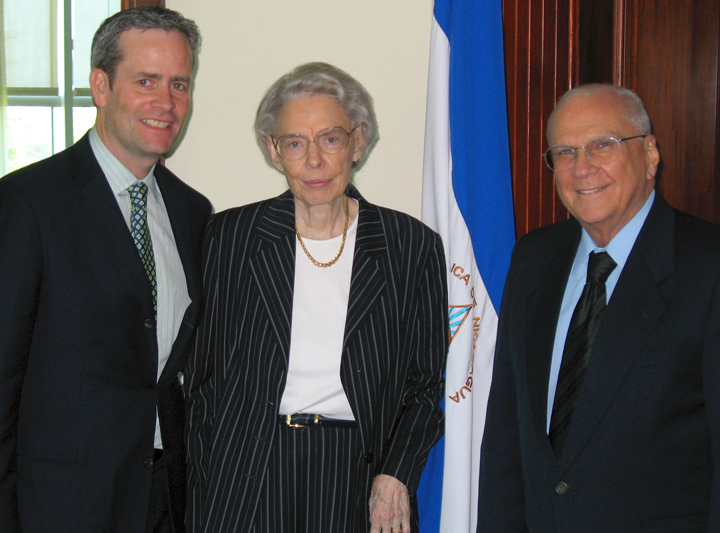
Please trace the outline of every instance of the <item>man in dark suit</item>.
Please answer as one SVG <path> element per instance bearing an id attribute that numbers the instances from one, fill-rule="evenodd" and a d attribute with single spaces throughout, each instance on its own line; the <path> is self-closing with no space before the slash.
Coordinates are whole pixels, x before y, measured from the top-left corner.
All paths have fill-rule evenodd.
<path id="1" fill-rule="evenodd" d="M 522 238 L 515 247 L 502 303 L 494 370 L 481 458 L 478 531 L 583 532 L 665 531 L 720 531 L 720 490 L 716 479 L 720 457 L 720 228 L 672 209 L 654 188 L 660 156 L 647 114 L 639 98 L 628 90 L 603 84 L 577 87 L 561 98 L 549 121 L 547 163 L 555 173 L 556 191 L 574 219 L 539 229 Z"/>
<path id="2" fill-rule="evenodd" d="M 102 24 L 93 41 L 91 87 L 98 113 L 95 127 L 75 145 L 61 153 L 0 179 L 0 324 L 0 532 L 98 532 L 182 531 L 185 505 L 184 412 L 179 374 L 185 363 L 184 354 L 196 320 L 201 289 L 198 272 L 202 233 L 211 209 L 209 202 L 158 163 L 180 134 L 189 107 L 191 78 L 200 36 L 195 23 L 165 8 L 140 8 L 115 14 Z"/>

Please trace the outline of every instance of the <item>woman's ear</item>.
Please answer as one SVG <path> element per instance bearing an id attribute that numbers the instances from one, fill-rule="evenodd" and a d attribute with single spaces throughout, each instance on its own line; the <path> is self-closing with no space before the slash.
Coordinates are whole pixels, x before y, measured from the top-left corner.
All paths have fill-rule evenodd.
<path id="1" fill-rule="evenodd" d="M 266 143 L 268 151 L 270 154 L 273 164 L 278 171 L 284 174 L 284 167 L 282 161 L 276 148 L 275 147 L 272 137 L 268 136 L 266 139 Z"/>

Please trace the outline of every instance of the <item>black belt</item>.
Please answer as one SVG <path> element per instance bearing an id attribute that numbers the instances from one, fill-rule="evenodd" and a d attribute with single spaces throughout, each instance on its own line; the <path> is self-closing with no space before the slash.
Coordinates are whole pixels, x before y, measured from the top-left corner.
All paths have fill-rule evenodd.
<path id="1" fill-rule="evenodd" d="M 345 420 L 329 418 L 316 414 L 298 413 L 290 415 L 279 415 L 279 423 L 290 427 L 297 428 L 315 426 L 342 428 L 353 428 L 357 427 L 357 422 L 353 420 Z"/>

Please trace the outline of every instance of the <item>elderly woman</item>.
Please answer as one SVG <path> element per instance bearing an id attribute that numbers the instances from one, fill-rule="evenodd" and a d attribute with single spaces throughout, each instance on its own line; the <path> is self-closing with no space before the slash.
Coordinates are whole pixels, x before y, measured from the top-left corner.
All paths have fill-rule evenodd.
<path id="1" fill-rule="evenodd" d="M 448 341 L 445 259 L 440 237 L 411 216 L 369 204 L 349 182 L 376 139 L 376 125 L 370 96 L 359 83 L 343 71 L 322 62 L 301 65 L 271 86 L 259 106 L 255 126 L 258 143 L 268 163 L 285 175 L 290 190 L 279 197 L 217 214 L 208 226 L 204 254 L 205 310 L 187 368 L 189 483 L 188 525 L 191 531 L 224 532 L 417 532 L 416 488 L 429 451 L 442 433 L 442 377 Z"/>

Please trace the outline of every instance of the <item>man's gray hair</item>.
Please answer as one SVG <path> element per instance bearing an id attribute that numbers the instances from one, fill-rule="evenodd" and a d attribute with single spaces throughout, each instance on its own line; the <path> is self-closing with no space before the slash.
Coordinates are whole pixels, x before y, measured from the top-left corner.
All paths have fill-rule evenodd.
<path id="1" fill-rule="evenodd" d="M 377 126 L 372 98 L 360 83 L 344 71 L 332 65 L 321 62 L 311 62 L 299 66 L 276 81 L 267 91 L 261 101 L 256 114 L 254 129 L 257 143 L 269 165 L 274 167 L 266 141 L 277 134 L 276 130 L 278 115 L 285 104 L 297 97 L 305 95 L 326 95 L 335 98 L 351 120 L 352 128 L 361 127 L 365 142 L 363 155 L 356 166 L 360 166 L 367 158 L 377 138 Z"/>
<path id="2" fill-rule="evenodd" d="M 100 26 L 93 38 L 91 54 L 91 68 L 98 68 L 107 73 L 111 87 L 114 80 L 118 64 L 123 60 L 122 52 L 119 42 L 122 33 L 131 29 L 147 30 L 154 29 L 159 29 L 169 32 L 177 31 L 181 33 L 185 38 L 192 55 L 193 67 L 195 65 L 200 46 L 201 38 L 198 28 L 194 21 L 186 18 L 178 12 L 160 6 L 144 6 L 121 11 L 107 18 Z"/>
<path id="3" fill-rule="evenodd" d="M 651 121 L 643 103 L 639 96 L 631 90 L 624 87 L 608 84 L 593 83 L 589 84 L 580 85 L 566 92 L 558 101 L 554 111 L 551 114 L 547 124 L 547 137 L 550 141 L 550 134 L 554 112 L 565 102 L 581 95 L 592 96 L 609 93 L 618 96 L 626 106 L 629 114 L 624 117 L 638 130 L 633 134 L 642 135 L 647 135 L 652 134 L 652 128 Z"/>

